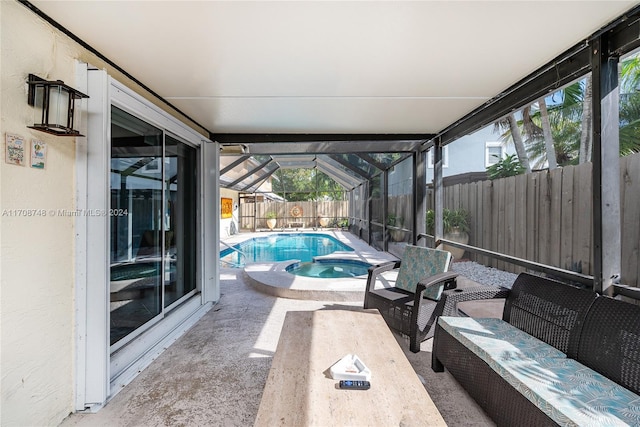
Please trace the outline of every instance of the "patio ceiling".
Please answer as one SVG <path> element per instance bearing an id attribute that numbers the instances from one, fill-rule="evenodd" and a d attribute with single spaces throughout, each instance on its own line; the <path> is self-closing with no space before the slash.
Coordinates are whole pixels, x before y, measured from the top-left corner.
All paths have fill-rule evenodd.
<path id="1" fill-rule="evenodd" d="M 440 131 L 634 6 L 636 1 L 363 1 L 348 2 L 320 1 L 70 1 L 34 0 L 32 4 L 214 134 L 223 133 L 430 134 Z"/>
<path id="2" fill-rule="evenodd" d="M 352 188 L 384 166 L 387 153 L 410 153 L 431 138 L 636 5 L 635 1 L 595 0 L 547 1 L 351 1 L 74 1 L 36 0 L 29 2 L 209 132 L 212 139 L 221 143 L 222 153 L 234 156 L 221 161 L 221 170 L 244 154 L 252 154 L 222 175 L 222 186 L 252 192 L 278 169 L 299 166 L 319 168 L 347 188 Z M 306 160 L 285 159 L 284 155 L 305 155 Z"/>

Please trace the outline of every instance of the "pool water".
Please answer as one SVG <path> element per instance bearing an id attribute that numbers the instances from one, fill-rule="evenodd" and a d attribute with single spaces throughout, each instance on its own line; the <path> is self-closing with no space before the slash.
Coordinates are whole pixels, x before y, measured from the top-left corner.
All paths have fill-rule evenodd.
<path id="1" fill-rule="evenodd" d="M 303 262 L 309 262 L 318 256 L 327 255 L 337 251 L 353 251 L 353 249 L 330 235 L 314 233 L 281 233 L 263 237 L 256 237 L 233 246 L 245 254 L 247 258 L 228 248 L 220 252 L 221 260 L 228 264 L 242 265 L 246 262 L 277 262 L 291 260 L 299 260 Z"/>
<path id="2" fill-rule="evenodd" d="M 361 276 L 366 275 L 371 264 L 356 260 L 318 260 L 314 262 L 297 263 L 293 264 L 286 269 L 289 273 L 300 276 L 322 278 L 344 278 Z"/>

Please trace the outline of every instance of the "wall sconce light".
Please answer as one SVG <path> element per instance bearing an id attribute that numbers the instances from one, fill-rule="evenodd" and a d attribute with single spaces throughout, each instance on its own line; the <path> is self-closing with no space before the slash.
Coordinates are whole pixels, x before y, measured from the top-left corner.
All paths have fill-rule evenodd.
<path id="1" fill-rule="evenodd" d="M 80 109 L 76 109 L 75 100 L 90 97 L 82 93 L 65 84 L 62 80 L 54 81 L 48 81 L 29 73 L 28 82 L 29 87 L 28 96 L 28 104 L 34 107 L 34 125 L 27 127 L 59 136 L 82 136 L 79 131 L 74 129 L 74 126 L 79 127 L 80 121 Z"/>

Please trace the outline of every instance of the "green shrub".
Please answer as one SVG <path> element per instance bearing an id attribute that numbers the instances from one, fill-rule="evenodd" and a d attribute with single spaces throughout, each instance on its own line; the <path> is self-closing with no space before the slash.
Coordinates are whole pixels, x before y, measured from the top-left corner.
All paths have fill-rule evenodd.
<path id="1" fill-rule="evenodd" d="M 500 160 L 495 164 L 486 168 L 489 180 L 491 180 L 513 176 L 519 175 L 525 173 L 525 168 L 521 164 L 519 160 L 515 154 L 511 154 Z"/>
<path id="2" fill-rule="evenodd" d="M 452 229 L 457 227 L 460 231 L 467 232 L 469 231 L 469 214 L 466 210 L 462 209 L 451 210 L 445 208 L 443 211 L 443 232 L 447 233 L 453 230 Z M 435 212 L 432 210 L 428 210 L 426 214 L 426 220 L 427 232 L 432 235 L 435 233 Z"/>

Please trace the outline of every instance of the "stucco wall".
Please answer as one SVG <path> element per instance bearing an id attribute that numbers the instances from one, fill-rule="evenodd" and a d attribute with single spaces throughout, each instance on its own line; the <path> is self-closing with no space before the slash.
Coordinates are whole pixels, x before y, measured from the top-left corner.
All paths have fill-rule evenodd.
<path id="1" fill-rule="evenodd" d="M 75 376 L 74 303 L 74 217 L 61 215 L 62 209 L 70 212 L 75 209 L 75 139 L 50 135 L 27 128 L 33 121 L 33 110 L 27 104 L 27 77 L 30 72 L 51 81 L 59 79 L 76 88 L 76 59 L 105 69 L 108 73 L 166 110 L 166 106 L 129 80 L 118 71 L 53 27 L 22 5 L 12 0 L 0 0 L 1 79 L 0 134 L 2 141 L 0 168 L 0 210 L 2 214 L 0 229 L 0 366 L 1 385 L 0 426 L 23 426 L 58 425 L 73 409 Z M 29 144 L 33 137 L 47 143 L 47 161 L 45 170 L 5 164 L 5 133 L 22 135 Z M 26 216 L 29 209 L 38 210 L 39 216 Z"/>
<path id="2" fill-rule="evenodd" d="M 32 138 L 47 142 L 47 162 L 44 170 L 6 164 L 4 147 L 2 153 L 1 178 L 1 286 L 1 333 L 2 425 L 56 425 L 71 411 L 73 392 L 73 354 L 74 218 L 53 214 L 61 209 L 74 210 L 74 193 L 75 139 L 50 135 L 27 128 L 27 124 L 33 124 L 33 113 L 26 101 L 26 79 L 30 72 L 47 79 L 60 79 L 73 86 L 75 73 L 74 53 L 71 46 L 21 5 L 13 2 L 1 1 L 1 104 L 2 120 L 0 128 L 4 146 L 5 133 L 21 134 L 29 144 Z M 21 209 L 37 209 L 46 216 L 29 216 Z"/>

